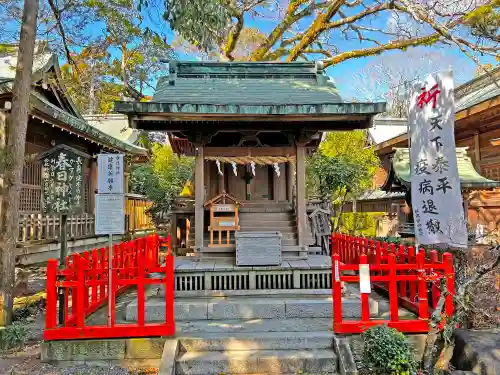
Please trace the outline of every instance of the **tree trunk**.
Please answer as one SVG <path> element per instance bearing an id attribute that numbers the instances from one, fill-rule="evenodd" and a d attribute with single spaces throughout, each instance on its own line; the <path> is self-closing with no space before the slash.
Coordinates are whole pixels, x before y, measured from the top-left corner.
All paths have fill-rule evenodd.
<path id="1" fill-rule="evenodd" d="M 5 193 L 3 198 L 2 215 L 2 224 L 0 231 L 0 326 L 9 325 L 12 320 L 13 290 L 15 279 L 15 254 L 19 217 L 19 204 L 22 172 L 24 164 L 25 143 L 28 119 L 29 99 L 31 88 L 32 71 L 38 7 L 38 0 L 25 0 L 23 13 L 15 79 L 13 89 L 12 109 L 7 124 L 7 140 L 5 154 L 6 158 L 4 179 Z"/>

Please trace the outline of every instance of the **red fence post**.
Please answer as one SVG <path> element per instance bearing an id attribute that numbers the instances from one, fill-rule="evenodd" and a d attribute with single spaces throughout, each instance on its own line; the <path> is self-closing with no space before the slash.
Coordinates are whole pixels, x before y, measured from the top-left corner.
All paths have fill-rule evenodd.
<path id="1" fill-rule="evenodd" d="M 432 304 L 432 308 L 435 309 L 439 300 L 440 296 L 440 280 L 438 276 L 439 271 L 436 271 L 434 267 L 435 265 L 439 265 L 438 257 L 438 253 L 436 250 L 432 250 L 429 257 L 431 266 L 430 272 L 432 276 L 436 276 L 434 280 L 431 279 L 431 292 Z"/>
<path id="2" fill-rule="evenodd" d="M 445 301 L 445 311 L 447 316 L 451 316 L 454 310 L 453 301 L 453 297 L 455 294 L 455 279 L 453 259 L 453 255 L 449 253 L 445 253 L 443 256 L 443 262 L 445 267 L 444 272 L 444 277 L 446 277 L 447 288 L 448 290 L 448 294 Z"/>
<path id="3" fill-rule="evenodd" d="M 338 254 L 334 254 L 332 258 L 332 281 L 333 289 L 332 287 L 333 295 L 333 308 L 334 314 L 333 319 L 334 327 L 334 331 L 337 324 L 342 324 L 342 291 L 340 278 L 341 272 L 340 270 L 341 264 L 340 256 Z"/>
<path id="4" fill-rule="evenodd" d="M 425 255 L 424 251 L 419 251 L 417 255 L 417 262 L 418 284 L 418 303 L 419 319 L 428 319 L 428 302 L 427 295 L 428 297 L 426 277 L 425 279 L 426 272 L 424 268 L 425 264 Z"/>
<path id="5" fill-rule="evenodd" d="M 409 283 L 409 298 L 412 303 L 416 303 L 416 299 L 417 283 L 415 280 L 410 280 Z M 417 265 L 416 264 L 415 251 L 413 247 L 409 247 L 408 250 L 408 263 L 410 264 L 414 264 L 416 269 Z M 411 269 L 408 273 L 410 275 L 415 275 L 416 273 L 415 269 Z"/>
<path id="6" fill-rule="evenodd" d="M 398 322 L 398 301 L 397 280 L 396 261 L 395 256 L 392 252 L 388 257 L 389 271 L 389 292 L 390 314 L 390 318 L 391 322 Z"/>
<path id="7" fill-rule="evenodd" d="M 398 262 L 399 264 L 403 264 L 407 263 L 408 260 L 406 252 L 406 248 L 403 244 L 399 246 L 398 257 Z M 407 297 L 407 281 L 402 279 L 399 283 L 399 295 L 404 298 Z M 400 269 L 399 274 L 404 276 L 408 274 L 405 270 L 401 270 Z"/>
<path id="8" fill-rule="evenodd" d="M 93 249 L 92 252 L 92 264 L 91 262 L 92 268 L 92 276 L 91 278 L 92 282 L 91 291 L 92 289 L 91 295 L 92 303 L 93 305 L 97 303 L 97 284 L 98 276 L 97 278 L 98 272 L 98 254 L 97 249 Z"/>
<path id="9" fill-rule="evenodd" d="M 106 297 L 106 282 L 103 282 L 108 278 L 104 276 L 107 274 L 106 263 L 106 258 L 105 249 L 101 247 L 99 255 L 100 258 L 99 261 L 99 279 L 101 283 L 99 287 L 99 301 L 102 302 Z"/>
<path id="10" fill-rule="evenodd" d="M 137 302 L 138 315 L 137 322 L 140 327 L 144 326 L 145 320 L 145 292 L 144 277 L 145 269 L 146 253 L 144 247 L 144 241 L 140 241 L 137 247 L 138 265 L 137 269 L 138 273 L 137 280 L 137 292 L 138 304 Z"/>
<path id="11" fill-rule="evenodd" d="M 174 274 L 174 257 L 171 251 L 171 238 L 169 234 L 167 240 L 168 252 L 165 261 L 165 309 L 166 323 L 172 325 L 175 333 L 174 312 L 174 296 L 175 292 L 174 289 L 175 285 Z"/>
<path id="12" fill-rule="evenodd" d="M 57 283 L 57 275 L 58 261 L 54 259 L 48 260 L 47 268 L 46 291 L 46 311 L 45 328 L 50 329 L 56 327 L 57 323 Z"/>
<path id="13" fill-rule="evenodd" d="M 77 265 L 75 263 L 76 269 L 77 294 L 76 301 L 76 309 L 74 309 L 76 316 L 76 326 L 79 328 L 83 328 L 86 316 L 85 311 L 85 295 L 86 297 L 85 288 L 85 268 L 87 263 L 84 258 L 79 258 Z"/>

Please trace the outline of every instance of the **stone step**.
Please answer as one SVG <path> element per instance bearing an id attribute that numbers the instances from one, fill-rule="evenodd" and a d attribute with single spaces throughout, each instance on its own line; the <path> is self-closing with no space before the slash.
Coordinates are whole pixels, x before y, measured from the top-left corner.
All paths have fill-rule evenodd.
<path id="1" fill-rule="evenodd" d="M 336 374 L 338 367 L 338 359 L 333 350 L 323 350 L 310 351 L 306 350 L 253 350 L 206 352 L 188 352 L 180 354 L 176 361 L 176 375 L 183 375 L 249 374 L 262 373 L 275 375 L 282 374 L 313 373 Z"/>
<path id="2" fill-rule="evenodd" d="M 224 320 L 220 320 L 216 322 L 208 320 L 196 320 L 180 321 L 176 322 L 176 332 L 177 336 L 181 336 L 208 333 L 223 333 L 232 334 L 243 333 L 247 334 L 257 332 L 295 332 L 312 332 L 329 331 L 334 332 L 332 327 L 333 321 L 331 318 L 311 318 L 309 319 L 252 319 L 236 320 L 232 319 Z"/>
<path id="3" fill-rule="evenodd" d="M 175 291 L 175 298 L 199 298 L 200 300 L 206 298 L 212 299 L 213 298 L 250 297 L 268 298 L 279 299 L 284 299 L 292 297 L 295 298 L 305 299 L 321 297 L 329 297 L 333 294 L 331 289 L 264 289 L 255 290 L 238 290 L 216 291 L 209 290 L 199 291 Z M 157 297 L 164 297 L 164 288 L 157 288 Z"/>
<path id="4" fill-rule="evenodd" d="M 245 223 L 240 225 L 240 231 L 245 232 L 262 232 L 269 231 L 270 227 L 263 224 L 259 222 L 260 223 L 250 223 L 252 224 Z M 288 234 L 297 234 L 297 226 L 289 224 L 283 225 L 273 225 L 272 230 L 280 232 L 284 236 Z"/>
<path id="5" fill-rule="evenodd" d="M 248 220 L 253 220 L 253 219 L 261 221 L 271 221 L 275 222 L 284 221 L 290 221 L 295 220 L 295 215 L 292 213 L 282 213 L 284 212 L 276 213 L 269 212 L 253 213 L 246 213 L 244 212 L 239 215 L 240 222 L 244 222 Z"/>
<path id="6" fill-rule="evenodd" d="M 234 319 L 238 320 L 255 319 L 287 319 L 332 318 L 333 314 L 332 298 L 302 299 L 269 299 L 244 297 L 246 298 L 222 299 L 176 299 L 175 304 L 175 318 L 177 322 L 185 320 L 221 320 Z M 146 302 L 145 313 L 145 322 L 156 322 L 165 320 L 165 300 L 153 296 Z M 343 297 L 343 317 L 348 318 L 361 318 L 360 298 Z M 133 301 L 126 307 L 126 321 L 133 322 L 137 320 L 137 302 Z M 378 305 L 375 301 L 370 300 L 372 316 L 376 317 L 378 313 Z"/>
<path id="7" fill-rule="evenodd" d="M 297 239 L 296 235 L 290 234 L 290 235 L 285 237 L 284 235 L 281 240 L 281 244 L 283 247 L 290 246 L 296 246 L 297 244 Z M 233 237 L 231 238 L 230 239 L 229 244 L 233 245 L 233 250 L 236 243 L 234 237 Z M 208 247 L 209 243 L 210 243 L 209 238 L 209 237 L 204 239 L 204 246 Z M 218 235 L 214 235 L 214 243 L 217 244 L 218 242 Z M 222 244 L 227 244 L 226 236 L 222 238 Z"/>
<path id="8" fill-rule="evenodd" d="M 334 332 L 323 331 L 321 332 L 297 332 L 291 335 L 287 332 L 264 332 L 242 333 L 209 333 L 193 334 L 179 338 L 180 350 L 185 352 L 194 351 L 231 351 L 254 350 L 300 350 L 329 349 L 333 348 L 334 340 Z"/>
<path id="9" fill-rule="evenodd" d="M 270 205 L 266 206 L 259 207 L 259 206 L 244 207 L 240 207 L 239 212 L 240 214 L 247 213 L 253 213 L 257 214 L 266 213 L 288 213 L 292 214 L 294 212 L 291 207 L 282 207 Z"/>

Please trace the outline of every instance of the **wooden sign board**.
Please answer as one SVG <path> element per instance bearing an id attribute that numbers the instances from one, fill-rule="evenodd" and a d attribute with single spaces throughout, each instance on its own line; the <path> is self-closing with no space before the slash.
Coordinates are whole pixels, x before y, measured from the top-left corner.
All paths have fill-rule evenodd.
<path id="1" fill-rule="evenodd" d="M 84 181 L 84 166 L 85 160 L 91 156 L 80 151 L 65 145 L 59 145 L 39 155 L 38 159 L 42 162 L 42 212 L 49 215 L 70 215 L 83 213 L 85 208 Z"/>

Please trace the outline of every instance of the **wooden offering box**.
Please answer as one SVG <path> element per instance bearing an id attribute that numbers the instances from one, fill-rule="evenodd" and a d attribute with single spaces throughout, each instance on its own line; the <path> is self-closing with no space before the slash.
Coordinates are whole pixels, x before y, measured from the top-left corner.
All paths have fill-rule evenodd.
<path id="1" fill-rule="evenodd" d="M 231 235 L 232 233 L 240 230 L 238 213 L 240 204 L 234 197 L 224 192 L 205 203 L 204 206 L 210 208 L 210 227 L 209 225 L 210 238 L 209 247 L 235 247 L 234 243 L 231 243 Z M 214 232 L 218 233 L 217 240 L 214 242 Z"/>

